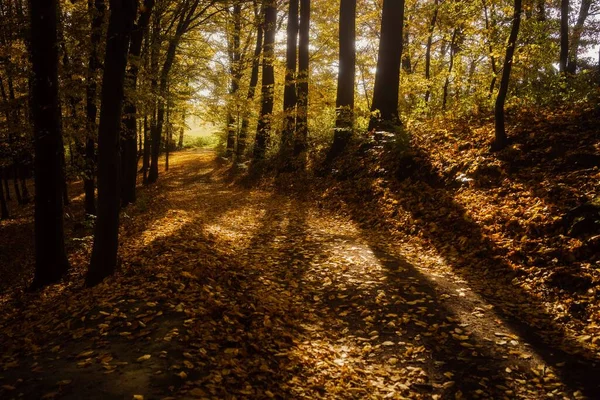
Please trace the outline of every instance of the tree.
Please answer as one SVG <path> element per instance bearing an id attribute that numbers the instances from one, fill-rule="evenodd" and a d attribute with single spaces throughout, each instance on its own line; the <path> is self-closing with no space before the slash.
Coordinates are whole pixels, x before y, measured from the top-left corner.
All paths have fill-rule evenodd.
<path id="1" fill-rule="evenodd" d="M 258 11 L 258 6 L 256 0 L 254 2 L 256 26 L 257 30 L 255 47 L 251 65 L 250 81 L 246 98 L 248 103 L 251 103 L 254 98 L 258 81 L 259 70 L 260 66 L 260 56 L 262 52 L 263 38 L 263 23 L 259 19 L 262 13 Z M 245 107 L 243 113 L 242 122 L 237 143 L 236 154 L 236 158 L 241 161 L 244 157 L 248 133 L 249 123 L 249 107 Z"/>
<path id="2" fill-rule="evenodd" d="M 64 245 L 62 188 L 63 174 L 60 148 L 62 144 L 60 120 L 60 112 L 58 86 L 58 58 L 57 25 L 58 8 L 57 0 L 30 0 L 31 35 L 31 55 L 33 78 L 32 90 L 33 98 L 32 106 L 34 127 L 35 165 L 35 272 L 32 288 L 38 288 L 57 281 L 62 277 L 69 267 Z"/>
<path id="3" fill-rule="evenodd" d="M 342 0 L 340 5 L 339 22 L 339 60 L 336 99 L 336 124 L 334 134 L 334 139 L 328 157 L 328 161 L 334 158 L 341 153 L 349 141 L 353 133 L 354 113 L 354 103 L 356 60 L 355 44 L 356 38 L 356 0 Z"/>
<path id="4" fill-rule="evenodd" d="M 565 73 L 567 69 L 569 50 L 569 0 L 561 0 L 560 15 L 560 56 L 559 69 L 561 73 Z"/>
<path id="5" fill-rule="evenodd" d="M 437 20 L 439 9 L 439 0 L 434 0 L 434 9 L 429 28 L 427 42 L 426 46 L 425 63 L 425 78 L 427 82 L 427 88 L 425 96 L 425 103 L 429 102 L 430 95 L 431 91 L 430 87 L 430 83 L 431 75 L 430 77 L 431 61 L 431 51 L 433 39 L 433 35 L 435 28 Z"/>
<path id="6" fill-rule="evenodd" d="M 309 89 L 309 61 L 310 17 L 310 10 L 311 4 L 310 0 L 300 0 L 299 46 L 298 65 L 298 90 L 297 94 L 298 98 L 297 109 L 296 128 L 294 144 L 294 157 L 299 159 L 300 163 L 303 163 L 302 157 L 307 148 L 308 130 L 308 111 Z"/>
<path id="7" fill-rule="evenodd" d="M 131 37 L 131 45 L 129 51 L 130 62 L 128 71 L 126 77 L 126 87 L 129 89 L 124 108 L 124 130 L 121 138 L 122 158 L 122 173 L 123 177 L 122 182 L 121 199 L 124 206 L 135 201 L 136 197 L 136 189 L 137 166 L 138 162 L 136 141 L 137 137 L 137 120 L 138 114 L 136 102 L 138 76 L 140 68 L 140 58 L 144 36 L 148 29 L 150 18 L 154 4 L 154 0 L 144 0 L 144 6 L 137 22 L 134 26 Z"/>
<path id="8" fill-rule="evenodd" d="M 284 95 L 283 102 L 284 119 L 281 137 L 281 154 L 284 161 L 289 157 L 296 125 L 297 86 L 296 81 L 298 52 L 297 52 L 299 25 L 299 0 L 289 0 L 289 4 L 287 28 L 286 65 Z"/>
<path id="9" fill-rule="evenodd" d="M 579 47 L 581 42 L 581 38 L 586 19 L 587 19 L 590 13 L 590 9 L 592 4 L 592 0 L 582 0 L 581 3 L 577 21 L 572 31 L 572 35 L 571 42 L 569 49 L 568 62 L 567 66 L 566 71 L 571 74 L 575 74 L 577 69 L 577 59 Z"/>
<path id="10" fill-rule="evenodd" d="M 514 11 L 511 29 L 507 46 L 500 85 L 495 104 L 495 138 L 491 147 L 491 151 L 497 151 L 506 147 L 508 140 L 505 129 L 505 120 L 504 107 L 507 95 L 514 54 L 519 31 L 522 9 L 522 0 L 514 0 Z"/>
<path id="11" fill-rule="evenodd" d="M 233 21 L 233 31 L 228 44 L 231 81 L 229 91 L 229 101 L 227 113 L 227 134 L 226 157 L 232 157 L 234 153 L 236 137 L 235 120 L 232 109 L 235 102 L 234 99 L 239 89 L 240 82 L 242 73 L 241 60 L 240 37 L 241 33 L 241 21 L 242 5 L 240 0 L 234 1 L 232 17 Z"/>
<path id="12" fill-rule="evenodd" d="M 263 0 L 263 22 L 264 26 L 263 30 L 264 34 L 263 51 L 262 70 L 261 108 L 258 122 L 254 148 L 253 153 L 255 160 L 262 160 L 265 156 L 267 145 L 271 132 L 271 123 L 273 108 L 273 93 L 275 80 L 273 63 L 274 61 L 274 43 L 275 41 L 277 9 L 274 0 Z"/>
<path id="13" fill-rule="evenodd" d="M 404 13 L 404 0 L 383 0 L 381 31 L 372 106 L 371 110 L 373 114 L 369 124 L 369 129 L 387 129 L 394 130 L 400 123 L 398 110 L 399 90 L 399 78 L 401 61 Z"/>
<path id="14" fill-rule="evenodd" d="M 92 215 L 96 215 L 95 196 L 95 184 L 94 180 L 95 172 L 95 138 L 97 134 L 97 88 L 98 72 L 101 66 L 99 54 L 99 49 L 102 36 L 103 27 L 103 23 L 106 11 L 106 5 L 105 0 L 95 0 L 88 2 L 89 11 L 92 16 L 91 33 L 90 37 L 91 43 L 91 48 L 88 65 L 86 94 L 87 136 L 85 142 L 84 190 L 85 192 L 85 212 Z"/>
<path id="15" fill-rule="evenodd" d="M 120 170 L 119 138 L 124 92 L 124 84 L 129 43 L 137 8 L 137 0 L 110 0 L 110 7 L 111 11 L 108 29 L 102 88 L 98 144 L 98 212 L 91 260 L 85 284 L 92 287 L 114 272 L 117 262 L 120 197 Z"/>

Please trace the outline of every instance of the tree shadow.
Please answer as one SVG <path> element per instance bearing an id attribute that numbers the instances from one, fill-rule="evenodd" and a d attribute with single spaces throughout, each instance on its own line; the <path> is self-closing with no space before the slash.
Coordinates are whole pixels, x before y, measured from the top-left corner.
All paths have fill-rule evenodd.
<path id="1" fill-rule="evenodd" d="M 535 352 L 543 358 L 546 364 L 555 366 L 561 380 L 573 390 L 580 390 L 591 398 L 600 396 L 600 385 L 597 379 L 600 373 L 599 358 L 572 338 L 566 338 L 566 330 L 545 307 L 542 301 L 521 287 L 511 283 L 512 279 L 521 273 L 510 266 L 503 253 L 496 248 L 494 243 L 484 235 L 480 226 L 468 218 L 467 210 L 454 200 L 452 190 L 447 188 L 442 177 L 434 173 L 426 155 L 421 155 L 420 180 L 407 180 L 397 185 L 392 183 L 391 191 L 386 192 L 387 200 L 380 199 L 384 191 L 380 187 L 380 177 L 363 178 L 359 181 L 347 180 L 340 183 L 346 187 L 341 197 L 350 205 L 347 211 L 358 224 L 368 231 L 374 220 L 386 231 L 395 232 L 404 229 L 395 218 L 402 209 L 410 213 L 412 219 L 418 221 L 419 234 L 436 249 L 453 271 L 477 291 L 478 295 L 494 306 L 498 316 L 531 345 Z"/>

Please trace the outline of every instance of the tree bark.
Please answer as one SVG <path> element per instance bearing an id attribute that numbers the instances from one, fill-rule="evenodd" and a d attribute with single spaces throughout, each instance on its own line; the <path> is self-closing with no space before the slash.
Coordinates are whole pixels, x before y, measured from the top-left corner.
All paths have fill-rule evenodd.
<path id="1" fill-rule="evenodd" d="M 0 212 L 0 219 L 7 219 L 10 217 L 9 212 L 7 205 L 7 202 L 4 191 L 4 187 L 0 181 Z M 2 179 L 2 175 L 3 169 L 0 169 L 0 179 Z"/>
<path id="2" fill-rule="evenodd" d="M 298 86 L 297 113 L 294 146 L 294 157 L 299 164 L 299 167 L 303 168 L 305 161 L 305 153 L 307 149 L 308 131 L 308 107 L 309 85 L 309 66 L 310 14 L 311 0 L 300 0 L 299 46 L 298 53 Z"/>
<path id="3" fill-rule="evenodd" d="M 567 72 L 571 74 L 575 74 L 577 69 L 577 64 L 578 52 L 585 22 L 589 15 L 592 0 L 582 0 L 581 3 L 577 21 L 572 33 L 571 43 L 569 49 L 569 55 L 567 67 Z"/>
<path id="4" fill-rule="evenodd" d="M 35 270 L 32 290 L 57 281 L 65 274 L 69 267 L 64 245 L 62 186 L 63 177 L 60 154 L 61 137 L 58 83 L 57 0 L 30 0 L 31 36 L 31 56 L 33 76 L 33 84 L 32 88 L 33 100 L 32 105 L 34 128 L 35 166 Z"/>
<path id="5" fill-rule="evenodd" d="M 491 147 L 491 151 L 498 151 L 506 147 L 508 140 L 505 129 L 505 122 L 504 107 L 508 91 L 510 76 L 516 44 L 518 36 L 521 18 L 522 8 L 522 0 L 514 0 L 514 11 L 513 20 L 505 56 L 500 86 L 496 100 L 495 107 L 495 138 Z"/>
<path id="6" fill-rule="evenodd" d="M 256 160 L 264 159 L 269 138 L 270 138 L 273 106 L 274 74 L 274 69 L 273 65 L 274 59 L 274 46 L 277 18 L 276 4 L 274 0 L 263 0 L 264 24 L 264 38 L 262 68 L 262 93 L 261 108 L 258 123 L 253 154 Z"/>
<path id="7" fill-rule="evenodd" d="M 456 27 L 453 32 L 450 47 L 450 60 L 448 68 L 448 74 L 445 79 L 443 90 L 442 106 L 442 110 L 445 111 L 446 109 L 450 79 L 450 76 L 452 72 L 454 64 L 454 57 L 456 53 L 456 39 L 460 29 L 459 27 Z"/>
<path id="8" fill-rule="evenodd" d="M 356 34 L 356 0 L 341 0 L 339 19 L 339 64 L 337 84 L 336 103 L 336 124 L 333 142 L 326 161 L 329 162 L 339 155 L 344 149 L 352 137 L 354 120 L 354 102 L 355 90 L 356 56 L 355 48 Z"/>
<path id="9" fill-rule="evenodd" d="M 150 18 L 154 4 L 154 0 L 145 0 L 143 10 L 138 21 L 134 26 L 131 36 L 131 43 L 129 52 L 130 58 L 129 68 L 127 72 L 125 84 L 129 89 L 128 93 L 131 93 L 131 97 L 126 98 L 123 113 L 124 130 L 121 138 L 122 160 L 122 179 L 121 200 L 123 207 L 136 201 L 136 188 L 137 166 L 138 161 L 137 152 L 137 111 L 136 98 L 141 50 L 144 36 L 148 28 Z"/>
<path id="10" fill-rule="evenodd" d="M 561 73 L 565 73 L 567 70 L 568 59 L 569 49 L 569 0 L 561 0 L 561 7 L 560 30 L 560 54 L 559 69 Z"/>
<path id="11" fill-rule="evenodd" d="M 245 155 L 249 124 L 249 107 L 254 98 L 258 81 L 258 76 L 260 64 L 260 56 L 262 52 L 263 38 L 263 23 L 257 23 L 257 30 L 256 43 L 252 63 L 251 73 L 247 97 L 247 105 L 244 110 L 240 132 L 237 140 L 238 144 L 236 150 L 236 158 L 238 161 L 242 161 Z M 258 13 L 255 18 L 259 18 Z"/>
<path id="12" fill-rule="evenodd" d="M 130 37 L 137 8 L 137 0 L 110 0 L 111 11 L 107 35 L 107 40 L 102 89 L 98 144 L 98 212 L 91 260 L 86 279 L 86 286 L 93 286 L 99 283 L 106 277 L 114 273 L 117 263 L 120 198 L 120 170 L 119 137 L 122 113 L 125 74 Z"/>
<path id="13" fill-rule="evenodd" d="M 438 13 L 439 7 L 439 0 L 435 0 L 434 5 L 434 9 L 429 28 L 428 37 L 426 46 L 425 63 L 425 78 L 427 82 L 427 88 L 425 96 L 425 102 L 428 103 L 429 101 L 431 90 L 430 74 L 431 56 L 431 50 L 433 39 L 433 34 L 437 20 Z"/>
<path id="14" fill-rule="evenodd" d="M 369 129 L 388 129 L 394 132 L 401 124 L 398 111 L 401 55 L 402 51 L 402 36 L 404 16 L 404 0 L 384 0 L 383 5 L 381 31 L 373 97 L 371 108 L 373 114 L 369 124 Z"/>
<path id="15" fill-rule="evenodd" d="M 102 36 L 103 24 L 106 12 L 106 4 L 104 0 L 89 1 L 89 10 L 92 16 L 91 35 L 91 50 L 89 58 L 86 93 L 87 134 L 85 147 L 84 182 L 84 188 L 85 196 L 84 205 L 86 214 L 96 215 L 95 194 L 95 138 L 97 134 L 97 90 L 98 72 L 101 66 L 99 55 L 99 49 Z"/>
<path id="16" fill-rule="evenodd" d="M 242 71 L 240 63 L 241 61 L 240 38 L 241 32 L 241 14 L 242 8 L 240 0 L 236 0 L 233 7 L 233 33 L 230 42 L 230 52 L 229 56 L 231 81 L 229 91 L 229 98 L 227 114 L 227 131 L 226 158 L 232 158 L 235 150 L 235 145 L 237 130 L 235 125 L 234 110 L 234 106 L 238 103 L 235 97 L 239 89 L 239 83 L 241 79 Z"/>
<path id="17" fill-rule="evenodd" d="M 284 117 L 281 141 L 281 148 L 280 150 L 282 161 L 287 163 L 290 157 L 296 123 L 297 88 L 296 81 L 298 50 L 299 14 L 299 0 L 289 0 L 289 4 L 287 28 L 286 65 L 284 95 L 283 103 Z"/>

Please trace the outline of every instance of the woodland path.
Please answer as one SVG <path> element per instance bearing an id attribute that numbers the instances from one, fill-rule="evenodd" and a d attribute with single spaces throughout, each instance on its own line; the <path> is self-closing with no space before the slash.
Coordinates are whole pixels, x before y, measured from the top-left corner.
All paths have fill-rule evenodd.
<path id="1" fill-rule="evenodd" d="M 80 248 L 71 255 L 75 269 L 68 283 L 17 299 L 4 296 L 2 306 L 7 311 L 0 319 L 0 398 L 128 399 L 138 395 L 144 398 L 311 398 L 343 399 L 390 398 L 465 399 L 488 398 L 581 398 L 598 393 L 579 370 L 587 366 L 573 366 L 572 371 L 581 378 L 560 375 L 561 367 L 577 361 L 544 351 L 544 346 L 529 341 L 496 313 L 496 306 L 478 295 L 483 289 L 461 278 L 445 265 L 442 258 L 426 258 L 419 248 L 393 242 L 383 231 L 366 229 L 343 213 L 316 206 L 317 193 L 307 192 L 301 198 L 233 185 L 221 176 L 213 152 L 181 152 L 172 158 L 171 169 L 156 186 L 141 189 L 137 205 L 123 212 L 122 249 L 123 267 L 117 276 L 91 290 L 81 288 L 81 278 L 91 243 L 90 236 L 80 238 Z"/>

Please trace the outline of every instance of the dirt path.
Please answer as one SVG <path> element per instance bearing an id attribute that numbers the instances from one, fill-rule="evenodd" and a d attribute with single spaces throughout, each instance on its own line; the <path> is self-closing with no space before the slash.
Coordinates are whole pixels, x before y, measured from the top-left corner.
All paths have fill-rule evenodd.
<path id="1" fill-rule="evenodd" d="M 363 229 L 349 217 L 318 207 L 308 193 L 303 200 L 260 190 L 249 190 L 229 185 L 217 173 L 212 152 L 187 152 L 174 156 L 171 169 L 156 186 L 142 189 L 136 206 L 123 212 L 122 250 L 123 266 L 118 276 L 89 291 L 80 287 L 92 238 L 83 236 L 79 250 L 71 254 L 75 269 L 69 281 L 38 294 L 3 299 L 6 312 L 0 319 L 0 398 L 126 399 L 138 395 L 148 398 L 425 398 L 429 399 L 524 398 L 581 398 L 596 391 L 588 385 L 561 379 L 558 370 L 569 360 L 556 359 L 556 366 L 498 316 L 494 306 L 478 295 L 482 288 L 473 288 L 446 266 L 441 258 L 426 258 L 418 248 L 400 245 L 379 231 Z"/>

